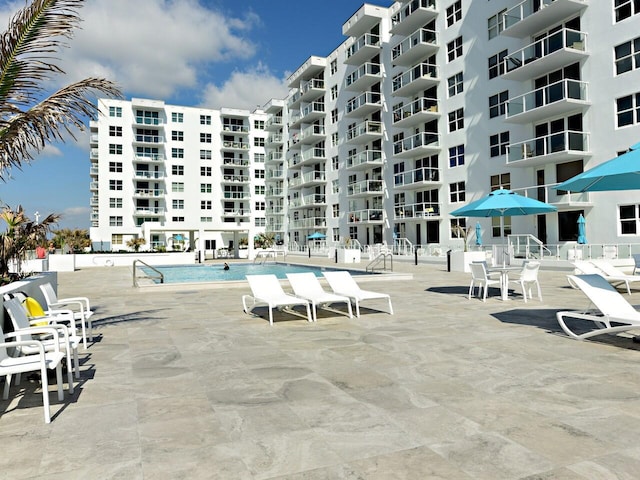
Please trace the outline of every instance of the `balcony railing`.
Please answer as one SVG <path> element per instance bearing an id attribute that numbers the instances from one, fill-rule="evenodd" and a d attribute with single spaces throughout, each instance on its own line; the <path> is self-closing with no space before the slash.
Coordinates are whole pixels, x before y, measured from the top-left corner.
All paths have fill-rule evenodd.
<path id="1" fill-rule="evenodd" d="M 356 55 L 360 51 L 367 47 L 372 47 L 379 48 L 380 44 L 380 36 L 368 33 L 366 33 L 357 39 L 353 44 L 349 46 L 346 52 L 346 58 L 347 60 Z"/>
<path id="2" fill-rule="evenodd" d="M 249 133 L 249 127 L 245 125 L 230 124 L 227 124 L 223 125 L 223 132 L 245 133 Z"/>
<path id="3" fill-rule="evenodd" d="M 310 160 L 322 160 L 326 158 L 325 148 L 315 147 L 302 152 L 301 161 L 304 162 Z"/>
<path id="4" fill-rule="evenodd" d="M 249 165 L 249 161 L 248 159 L 238 158 L 223 158 L 223 166 L 247 166 Z"/>
<path id="5" fill-rule="evenodd" d="M 348 223 L 352 224 L 360 222 L 370 222 L 378 223 L 384 221 L 384 213 L 383 209 L 377 209 L 368 209 L 352 211 L 348 212 Z"/>
<path id="6" fill-rule="evenodd" d="M 144 125 L 159 126 L 164 124 L 164 120 L 156 117 L 154 117 L 136 116 L 134 120 L 134 124 L 139 125 Z"/>
<path id="7" fill-rule="evenodd" d="M 282 152 L 278 151 L 279 152 L 269 152 L 269 155 L 267 155 L 267 160 L 270 162 L 280 162 L 284 160 L 284 155 Z"/>
<path id="8" fill-rule="evenodd" d="M 565 79 L 537 89 L 514 98 L 507 101 L 507 107 L 506 120 L 513 119 L 518 116 L 526 114 L 561 101 L 578 102 L 588 102 L 587 89 L 588 83 L 582 81 L 569 79 Z M 561 113 L 554 110 L 548 114 Z"/>
<path id="9" fill-rule="evenodd" d="M 137 178 L 150 179 L 163 179 L 165 175 L 164 174 L 163 172 L 159 172 L 142 170 L 139 170 L 135 172 L 135 177 Z"/>
<path id="10" fill-rule="evenodd" d="M 404 152 L 410 152 L 417 149 L 426 148 L 440 148 L 440 136 L 438 133 L 428 132 L 420 132 L 420 133 L 394 143 L 394 154 L 398 155 Z"/>
<path id="11" fill-rule="evenodd" d="M 228 183 L 246 183 L 250 182 L 250 177 L 245 175 L 223 175 L 223 179 L 222 177 L 223 182 Z"/>
<path id="12" fill-rule="evenodd" d="M 135 209 L 135 214 L 138 215 L 162 215 L 166 212 L 165 211 L 164 207 L 142 207 L 136 206 Z"/>
<path id="13" fill-rule="evenodd" d="M 300 176 L 291 178 L 289 185 L 291 187 L 295 187 L 300 186 L 311 183 L 315 183 L 319 182 L 321 183 L 326 182 L 326 173 L 323 171 L 311 171 L 313 172 L 308 172 Z"/>
<path id="14" fill-rule="evenodd" d="M 359 83 L 359 80 L 369 77 L 373 77 L 372 83 L 377 80 L 381 77 L 381 69 L 380 64 L 368 62 L 360 66 L 353 72 L 346 77 L 345 81 L 345 85 L 348 89 L 348 87 Z"/>
<path id="15" fill-rule="evenodd" d="M 301 83 L 300 90 L 301 95 L 303 96 L 313 90 L 325 90 L 325 83 L 323 79 L 315 79 L 315 78 L 308 81 Z"/>
<path id="16" fill-rule="evenodd" d="M 301 111 L 301 120 L 313 114 L 325 114 L 325 104 L 322 102 L 316 102 L 311 103 L 303 108 Z"/>
<path id="17" fill-rule="evenodd" d="M 422 185 L 426 182 L 440 182 L 440 168 L 424 167 L 416 169 L 399 173 L 394 175 L 394 184 L 396 187 L 416 185 L 417 184 Z"/>
<path id="18" fill-rule="evenodd" d="M 393 114 L 393 120 L 395 124 L 409 118 L 414 115 L 420 113 L 430 113 L 434 114 L 438 113 L 438 102 L 436 98 L 421 97 L 406 105 L 394 109 Z"/>
<path id="19" fill-rule="evenodd" d="M 437 35 L 437 31 L 421 28 L 392 49 L 392 60 L 397 64 L 410 64 L 414 61 L 432 52 L 438 46 Z M 403 61 L 403 57 L 409 57 Z M 410 55 L 411 52 L 416 52 L 412 55 Z"/>
<path id="20" fill-rule="evenodd" d="M 350 100 L 346 105 L 346 114 L 354 112 L 360 108 L 366 105 L 373 105 L 377 107 L 381 106 L 381 94 L 376 92 L 365 92 L 360 95 Z"/>
<path id="21" fill-rule="evenodd" d="M 244 150 L 248 150 L 249 148 L 249 144 L 245 142 L 225 141 L 223 141 L 223 148 L 228 149 Z"/>
<path id="22" fill-rule="evenodd" d="M 279 127 L 283 126 L 283 117 L 280 115 L 274 115 L 276 116 L 272 116 L 265 122 L 265 127 Z"/>
<path id="23" fill-rule="evenodd" d="M 359 137 L 367 135 L 373 135 L 378 136 L 382 134 L 382 122 L 365 121 L 347 130 L 346 139 L 348 141 L 353 140 Z"/>
<path id="24" fill-rule="evenodd" d="M 419 25 L 423 25 L 430 19 L 436 16 L 438 12 L 436 8 L 436 0 L 413 0 L 403 5 L 399 12 L 392 17 L 392 29 L 394 33 L 403 34 L 415 30 L 414 24 Z M 414 22 L 412 17 L 417 17 Z"/>
<path id="25" fill-rule="evenodd" d="M 290 200 L 290 205 L 292 208 L 296 208 L 308 206 L 325 205 L 326 203 L 326 196 L 323 194 L 312 194 L 302 197 L 296 197 Z"/>
<path id="26" fill-rule="evenodd" d="M 325 135 L 325 129 L 324 125 L 312 125 L 300 131 L 300 134 L 296 138 L 296 143 L 303 141 L 310 138 L 315 138 L 320 137 Z"/>
<path id="27" fill-rule="evenodd" d="M 137 153 L 134 157 L 136 161 L 143 162 L 163 162 L 166 158 L 164 154 L 158 153 Z"/>
<path id="28" fill-rule="evenodd" d="M 504 12 L 504 35 L 513 36 L 522 38 L 543 30 L 548 27 L 568 17 L 577 13 L 588 5 L 587 0 L 525 0 Z"/>
<path id="29" fill-rule="evenodd" d="M 279 197 L 284 195 L 284 190 L 281 188 L 269 188 L 266 193 L 265 196 L 270 197 Z"/>
<path id="30" fill-rule="evenodd" d="M 228 200 L 240 200 L 251 197 L 249 196 L 251 195 L 247 192 L 236 192 L 224 191 L 223 194 L 223 199 Z"/>
<path id="31" fill-rule="evenodd" d="M 572 155 L 583 155 L 589 151 L 589 134 L 584 132 L 568 131 L 562 131 L 509 145 L 507 159 L 508 164 L 515 164 L 520 162 L 524 166 L 531 166 L 536 165 L 550 161 L 549 156 L 553 156 L 557 160 L 568 160 Z"/>
<path id="32" fill-rule="evenodd" d="M 272 134 L 267 137 L 267 143 L 276 144 L 284 143 L 283 142 L 283 135 L 281 134 Z"/>
<path id="33" fill-rule="evenodd" d="M 435 64 L 422 63 L 415 66 L 409 70 L 401 74 L 396 75 L 393 79 L 392 88 L 392 92 L 395 94 L 400 95 L 402 90 L 405 89 L 414 82 L 423 79 L 431 83 L 436 81 L 438 77 L 438 68 Z"/>
<path id="34" fill-rule="evenodd" d="M 326 217 L 309 217 L 311 218 L 295 219 L 290 222 L 290 227 L 294 229 L 319 228 L 326 228 Z"/>
<path id="35" fill-rule="evenodd" d="M 381 195 L 383 191 L 383 182 L 380 180 L 365 180 L 348 185 L 348 190 L 347 194 L 350 196 L 366 195 L 370 194 Z"/>
<path id="36" fill-rule="evenodd" d="M 161 143 L 164 141 L 164 137 L 159 135 L 152 135 L 136 134 L 135 137 L 135 141 L 141 143 L 155 143 L 153 144 Z"/>
<path id="37" fill-rule="evenodd" d="M 366 150 L 353 155 L 347 157 L 346 168 L 363 168 L 361 167 L 370 168 L 377 167 L 383 165 L 383 152 L 380 150 Z"/>
<path id="38" fill-rule="evenodd" d="M 427 202 L 425 203 L 403 204 L 399 204 L 394 207 L 394 219 L 400 221 L 408 219 L 425 219 L 431 217 L 436 217 L 440 215 L 440 203 Z"/>
<path id="39" fill-rule="evenodd" d="M 164 196 L 165 192 L 163 189 L 136 189 L 134 192 L 134 196 L 141 197 L 160 197 Z"/>

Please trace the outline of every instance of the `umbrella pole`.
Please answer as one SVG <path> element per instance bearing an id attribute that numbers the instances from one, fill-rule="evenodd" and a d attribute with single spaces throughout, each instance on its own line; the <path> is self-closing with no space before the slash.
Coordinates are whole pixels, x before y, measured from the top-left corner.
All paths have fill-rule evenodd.
<path id="1" fill-rule="evenodd" d="M 504 215 L 500 215 L 500 230 L 502 239 L 503 249 L 502 255 L 503 259 L 503 269 L 506 265 L 506 248 L 507 248 L 505 235 L 504 234 Z"/>

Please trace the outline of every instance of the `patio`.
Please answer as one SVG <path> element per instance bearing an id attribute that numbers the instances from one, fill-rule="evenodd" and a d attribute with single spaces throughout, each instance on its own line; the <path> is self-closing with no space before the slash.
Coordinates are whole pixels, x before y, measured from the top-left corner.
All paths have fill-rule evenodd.
<path id="1" fill-rule="evenodd" d="M 360 319 L 319 311 L 316 324 L 278 312 L 271 328 L 266 318 L 243 314 L 240 295 L 250 292 L 248 286 L 224 289 L 217 287 L 133 290 L 129 267 L 114 267 L 58 273 L 60 295 L 88 295 L 95 306 L 94 329 L 98 341 L 81 358 L 82 378 L 73 397 L 60 404 L 52 394 L 52 424 L 42 423 L 41 395 L 32 394 L 36 384 L 23 379 L 24 396 L 13 387 L 8 401 L 0 402 L 1 469 L 5 478 L 189 479 L 377 479 L 553 479 L 634 478 L 640 470 L 640 402 L 639 344 L 616 336 L 580 343 L 563 335 L 554 317 L 557 310 L 587 306 L 582 294 L 567 287 L 566 272 L 540 271 L 544 302 L 524 303 L 519 295 L 504 303 L 494 289 L 486 302 L 465 299 L 471 275 L 445 271 L 444 265 L 417 265 L 395 261 L 395 271 L 413 273 L 414 280 L 371 283 L 371 288 L 392 295 L 395 316 L 364 308 Z M 640 290 L 626 298 L 640 305 Z"/>

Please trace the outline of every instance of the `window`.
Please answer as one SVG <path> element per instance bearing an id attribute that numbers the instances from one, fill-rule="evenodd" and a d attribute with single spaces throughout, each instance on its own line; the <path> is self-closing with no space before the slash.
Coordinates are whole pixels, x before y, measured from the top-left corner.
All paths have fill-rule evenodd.
<path id="1" fill-rule="evenodd" d="M 200 159 L 203 160 L 211 160 L 212 158 L 212 151 L 210 150 L 200 150 Z"/>
<path id="2" fill-rule="evenodd" d="M 265 193 L 265 188 L 267 188 L 263 185 L 257 185 L 254 187 L 254 191 L 256 195 L 264 195 Z"/>
<path id="3" fill-rule="evenodd" d="M 182 165 L 172 165 L 172 175 L 175 175 L 180 176 L 184 175 L 184 166 Z"/>
<path id="4" fill-rule="evenodd" d="M 448 121 L 449 131 L 452 132 L 464 128 L 464 109 L 460 108 L 448 114 Z"/>
<path id="5" fill-rule="evenodd" d="M 122 127 L 120 126 L 109 126 L 109 136 L 116 137 L 122 137 Z"/>
<path id="6" fill-rule="evenodd" d="M 122 208 L 123 204 L 123 199 L 121 198 L 116 197 L 112 197 L 110 198 L 109 199 L 109 207 L 112 208 Z"/>
<path id="7" fill-rule="evenodd" d="M 265 170 L 263 169 L 256 169 L 254 173 L 254 178 L 259 179 L 264 179 L 265 177 Z"/>
<path id="8" fill-rule="evenodd" d="M 120 107 L 110 106 L 109 109 L 109 116 L 112 117 L 116 117 L 121 118 L 122 116 L 122 108 Z"/>
<path id="9" fill-rule="evenodd" d="M 447 27 L 451 26 L 458 21 L 460 21 L 462 17 L 462 4 L 461 0 L 458 0 L 446 9 L 446 17 Z"/>
<path id="10" fill-rule="evenodd" d="M 184 200 L 182 199 L 173 199 L 172 202 L 172 208 L 175 209 L 184 209 Z"/>
<path id="11" fill-rule="evenodd" d="M 111 239 L 112 244 L 115 244 L 120 245 L 124 243 L 123 236 L 122 234 L 112 234 Z"/>
<path id="12" fill-rule="evenodd" d="M 183 123 L 184 119 L 184 117 L 183 113 L 173 112 L 171 114 L 171 118 L 173 123 Z"/>
<path id="13" fill-rule="evenodd" d="M 338 72 L 338 68 L 337 59 L 336 61 L 335 59 L 330 62 L 330 74 L 333 75 Z"/>
<path id="14" fill-rule="evenodd" d="M 453 76 L 448 78 L 448 96 L 451 97 L 455 96 L 455 95 L 463 92 L 463 73 L 459 72 Z"/>
<path id="15" fill-rule="evenodd" d="M 492 237 L 497 238 L 501 237 L 501 221 L 502 223 L 502 229 L 505 237 L 511 234 L 512 232 L 511 220 L 511 216 L 504 216 L 502 217 L 492 217 L 491 221 L 492 225 Z"/>
<path id="16" fill-rule="evenodd" d="M 265 121 L 261 120 L 254 120 L 254 129 L 261 130 L 265 130 Z"/>
<path id="17" fill-rule="evenodd" d="M 200 186 L 200 192 L 203 193 L 212 193 L 212 184 L 208 183 L 201 183 Z"/>
<path id="18" fill-rule="evenodd" d="M 212 134 L 210 133 L 200 133 L 200 142 L 203 143 L 212 143 Z"/>
<path id="19" fill-rule="evenodd" d="M 626 42 L 614 47 L 616 75 L 619 75 L 640 67 L 640 37 L 630 41 Z"/>
<path id="20" fill-rule="evenodd" d="M 492 79 L 496 77 L 505 73 L 505 64 L 504 59 L 508 54 L 508 50 L 503 50 L 497 54 L 492 56 L 488 58 L 489 79 Z"/>
<path id="21" fill-rule="evenodd" d="M 265 138 L 263 137 L 255 137 L 254 140 L 254 146 L 257 147 L 264 147 L 265 145 Z"/>
<path id="22" fill-rule="evenodd" d="M 501 174 L 495 175 L 490 176 L 490 191 L 501 189 L 511 189 L 510 173 Z"/>
<path id="23" fill-rule="evenodd" d="M 463 55 L 463 42 L 462 35 L 451 42 L 447 43 L 447 57 L 449 62 L 450 62 Z"/>
<path id="24" fill-rule="evenodd" d="M 174 141 L 183 141 L 184 139 L 184 132 L 182 131 L 172 131 L 171 133 L 173 142 Z"/>
<path id="25" fill-rule="evenodd" d="M 488 38 L 491 39 L 495 37 L 501 33 L 505 27 L 505 14 L 507 10 L 505 9 L 493 16 L 488 19 Z"/>
<path id="26" fill-rule="evenodd" d="M 172 221 L 175 222 L 184 222 L 184 217 L 180 216 L 174 216 L 173 218 L 172 216 Z"/>
<path id="27" fill-rule="evenodd" d="M 620 230 L 620 235 L 638 235 L 640 232 L 640 214 L 639 216 L 640 209 L 640 205 L 634 204 L 630 205 L 620 205 L 618 208 L 619 212 Z"/>
<path id="28" fill-rule="evenodd" d="M 461 182 L 457 182 L 449 184 L 450 198 L 451 203 L 465 202 L 465 182 L 463 181 Z"/>
<path id="29" fill-rule="evenodd" d="M 201 200 L 200 205 L 201 210 L 211 210 L 212 208 L 212 204 L 211 200 Z"/>
<path id="30" fill-rule="evenodd" d="M 121 173 L 123 170 L 123 163 L 121 162 L 109 162 L 109 171 L 112 172 Z"/>
<path id="31" fill-rule="evenodd" d="M 338 109 L 336 108 L 331 111 L 331 123 L 333 124 L 337 123 L 338 119 Z"/>
<path id="32" fill-rule="evenodd" d="M 172 148 L 171 153 L 171 157 L 174 158 L 184 158 L 184 149 L 180 148 Z"/>
<path id="33" fill-rule="evenodd" d="M 122 180 L 109 180 L 109 190 L 119 191 L 123 190 L 123 184 Z"/>
<path id="34" fill-rule="evenodd" d="M 332 157 L 332 169 L 335 171 L 339 169 L 339 158 L 337 155 Z"/>
<path id="35" fill-rule="evenodd" d="M 617 127 L 621 127 L 640 123 L 640 93 L 637 93 L 616 99 L 616 105 Z"/>
<path id="36" fill-rule="evenodd" d="M 509 142 L 509 131 L 496 134 L 490 136 L 490 157 L 494 157 L 502 155 L 506 155 Z"/>
<path id="37" fill-rule="evenodd" d="M 615 0 L 614 3 L 615 21 L 618 22 L 637 14 L 640 13 L 640 0 Z"/>
<path id="38" fill-rule="evenodd" d="M 339 204 L 333 204 L 332 207 L 332 214 L 333 218 L 338 218 L 340 213 Z"/>
<path id="39" fill-rule="evenodd" d="M 209 177 L 212 176 L 212 167 L 202 166 L 200 168 L 200 175 L 203 176 Z"/>
<path id="40" fill-rule="evenodd" d="M 462 232 L 466 230 L 466 218 L 450 218 L 450 238 L 462 238 L 463 236 Z"/>
<path id="41" fill-rule="evenodd" d="M 182 182 L 172 182 L 172 192 L 184 192 L 184 183 Z"/>
<path id="42" fill-rule="evenodd" d="M 264 163 L 265 161 L 265 154 L 263 153 L 255 153 L 254 156 L 254 163 Z"/>
<path id="43" fill-rule="evenodd" d="M 262 227 L 266 226 L 266 219 L 263 217 L 258 217 L 256 218 L 255 219 L 255 223 L 254 223 L 256 227 Z"/>
<path id="44" fill-rule="evenodd" d="M 460 145 L 453 147 L 449 148 L 449 165 L 451 168 L 464 165 L 464 145 Z"/>
<path id="45" fill-rule="evenodd" d="M 209 115 L 200 115 L 200 124 L 203 125 L 211 125 L 211 121 L 212 117 Z"/>
<path id="46" fill-rule="evenodd" d="M 335 180 L 331 180 L 331 193 L 336 193 L 340 192 L 340 180 L 336 179 Z"/>
<path id="47" fill-rule="evenodd" d="M 211 223 L 213 222 L 213 218 L 212 217 L 208 217 L 204 216 L 206 217 L 200 217 L 200 222 L 205 223 Z"/>
<path id="48" fill-rule="evenodd" d="M 123 151 L 123 146 L 119 144 L 109 144 L 109 154 L 122 155 Z"/>
<path id="49" fill-rule="evenodd" d="M 490 97 L 489 98 L 489 108 L 490 118 L 492 118 L 505 115 L 506 111 L 506 103 L 508 100 L 508 90 L 499 93 Z"/>
<path id="50" fill-rule="evenodd" d="M 338 89 L 337 85 L 333 85 L 330 90 L 331 100 L 335 100 L 337 98 L 338 94 Z"/>
<path id="51" fill-rule="evenodd" d="M 265 202 L 259 201 L 257 202 L 255 202 L 255 210 L 258 211 L 264 211 L 266 208 Z"/>
<path id="52" fill-rule="evenodd" d="M 337 146 L 339 142 L 339 140 L 338 133 L 336 132 L 331 135 L 331 145 L 333 146 Z"/>
<path id="53" fill-rule="evenodd" d="M 121 216 L 110 216 L 109 219 L 109 226 L 123 226 L 123 217 Z"/>

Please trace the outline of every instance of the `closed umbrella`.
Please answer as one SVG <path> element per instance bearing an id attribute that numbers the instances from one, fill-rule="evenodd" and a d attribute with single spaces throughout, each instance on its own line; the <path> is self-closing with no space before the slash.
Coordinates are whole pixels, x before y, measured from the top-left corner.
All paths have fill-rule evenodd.
<path id="1" fill-rule="evenodd" d="M 477 222 L 475 228 L 475 242 L 476 246 L 482 246 L 482 239 L 481 230 L 481 226 L 479 222 Z"/>
<path id="2" fill-rule="evenodd" d="M 578 236 L 577 243 L 580 244 L 587 244 L 586 230 L 585 226 L 586 222 L 584 216 L 580 214 L 577 221 L 578 225 Z"/>
<path id="3" fill-rule="evenodd" d="M 552 188 L 559 190 L 575 192 L 602 191 L 627 190 L 640 189 L 640 142 L 630 147 L 630 150 L 624 154 L 614 158 L 583 172 L 560 184 Z"/>

